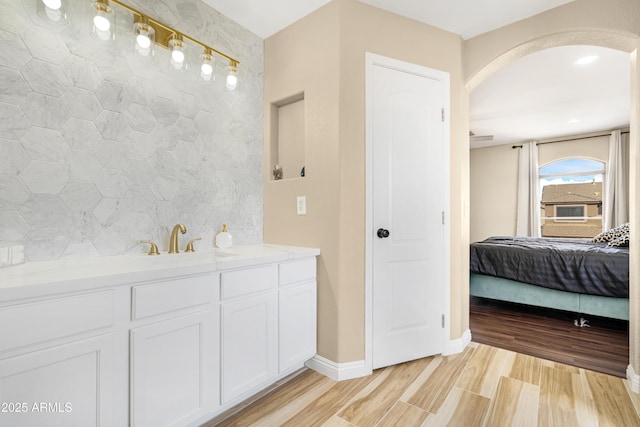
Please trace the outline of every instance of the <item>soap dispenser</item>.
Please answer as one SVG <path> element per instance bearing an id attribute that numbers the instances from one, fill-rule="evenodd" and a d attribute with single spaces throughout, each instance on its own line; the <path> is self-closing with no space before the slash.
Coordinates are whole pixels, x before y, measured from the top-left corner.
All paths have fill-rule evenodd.
<path id="1" fill-rule="evenodd" d="M 215 240 L 215 244 L 218 248 L 222 249 L 226 249 L 232 246 L 232 235 L 228 233 L 226 224 L 223 224 L 222 232 L 216 235 Z"/>

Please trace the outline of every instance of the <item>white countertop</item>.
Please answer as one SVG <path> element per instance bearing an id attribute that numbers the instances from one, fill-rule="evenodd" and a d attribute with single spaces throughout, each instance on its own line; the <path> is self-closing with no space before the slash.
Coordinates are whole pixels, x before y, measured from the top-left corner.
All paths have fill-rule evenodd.
<path id="1" fill-rule="evenodd" d="M 296 259 L 319 255 L 319 249 L 267 244 L 258 244 L 190 253 L 171 254 L 163 253 L 158 256 L 150 256 L 141 254 L 80 259 L 65 259 L 53 261 L 27 263 L 0 269 L 0 302 L 68 291 L 74 291 L 165 279 L 173 277 L 212 272 Z"/>

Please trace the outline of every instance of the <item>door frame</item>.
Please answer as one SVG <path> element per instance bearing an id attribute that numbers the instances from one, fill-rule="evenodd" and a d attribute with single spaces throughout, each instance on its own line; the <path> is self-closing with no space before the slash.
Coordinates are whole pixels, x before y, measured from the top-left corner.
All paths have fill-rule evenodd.
<path id="1" fill-rule="evenodd" d="M 373 66 L 382 66 L 400 71 L 407 72 L 440 81 L 443 85 L 444 122 L 443 137 L 443 172 L 445 176 L 444 185 L 444 228 L 443 232 L 444 270 L 443 310 L 445 317 L 442 348 L 444 354 L 449 347 L 450 337 L 450 294 L 451 290 L 450 277 L 450 181 L 451 177 L 450 168 L 450 77 L 449 73 L 375 54 L 365 51 L 365 182 L 366 211 L 365 220 L 365 360 L 366 369 L 371 373 L 373 364 L 373 243 L 374 239 L 373 226 L 373 170 L 372 131 L 373 127 L 371 98 L 373 91 Z"/>

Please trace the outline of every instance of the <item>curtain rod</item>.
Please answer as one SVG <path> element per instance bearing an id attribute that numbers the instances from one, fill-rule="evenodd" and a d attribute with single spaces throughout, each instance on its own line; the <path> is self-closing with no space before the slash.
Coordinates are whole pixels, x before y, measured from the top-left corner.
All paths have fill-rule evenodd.
<path id="1" fill-rule="evenodd" d="M 544 142 L 537 142 L 536 145 L 542 145 L 555 143 L 560 142 L 566 142 L 585 139 L 589 139 L 592 138 L 606 136 L 611 134 L 609 133 L 603 133 L 605 134 L 594 135 L 582 137 L 578 137 L 559 140 L 550 141 Z M 518 148 L 522 148 L 523 145 L 513 145 L 511 148 L 513 149 Z M 628 134 L 631 132 L 629 131 L 622 131 L 621 134 Z"/>

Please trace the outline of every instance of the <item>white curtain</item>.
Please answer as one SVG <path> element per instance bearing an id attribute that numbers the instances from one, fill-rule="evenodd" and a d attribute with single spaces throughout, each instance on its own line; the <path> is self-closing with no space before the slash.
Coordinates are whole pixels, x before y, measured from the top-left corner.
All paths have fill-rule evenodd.
<path id="1" fill-rule="evenodd" d="M 628 164 L 628 153 L 629 149 L 628 144 L 629 139 L 628 134 L 622 135 L 621 131 L 618 130 L 611 132 L 609 146 L 609 157 L 606 174 L 606 185 L 604 207 L 604 229 L 607 230 L 629 221 L 628 216 L 628 181 L 629 177 Z"/>
<path id="2" fill-rule="evenodd" d="M 519 158 L 518 183 L 517 205 L 516 236 L 523 236 L 540 237 L 540 221 L 539 217 L 540 207 L 539 193 L 538 152 L 536 142 L 530 142 L 522 145 Z"/>

